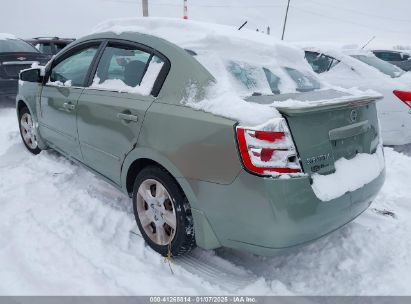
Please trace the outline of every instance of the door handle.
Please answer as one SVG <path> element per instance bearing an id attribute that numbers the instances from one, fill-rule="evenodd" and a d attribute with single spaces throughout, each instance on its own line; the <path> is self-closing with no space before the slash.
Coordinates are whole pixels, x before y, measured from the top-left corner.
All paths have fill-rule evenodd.
<path id="1" fill-rule="evenodd" d="M 138 116 L 130 114 L 122 113 L 118 113 L 117 116 L 117 118 L 122 120 L 138 122 Z"/>
<path id="2" fill-rule="evenodd" d="M 69 102 L 67 104 L 67 102 L 63 104 L 63 108 L 70 111 L 75 110 L 75 105 L 74 105 Z"/>

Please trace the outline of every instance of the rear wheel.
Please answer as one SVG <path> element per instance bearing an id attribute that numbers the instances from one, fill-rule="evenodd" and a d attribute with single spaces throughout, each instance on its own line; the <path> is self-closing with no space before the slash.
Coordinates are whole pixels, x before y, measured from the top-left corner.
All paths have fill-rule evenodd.
<path id="1" fill-rule="evenodd" d="M 162 168 L 155 166 L 151 166 L 143 169 L 138 175 L 135 181 L 133 191 L 133 203 L 135 218 L 143 237 L 152 249 L 164 256 L 170 255 L 175 256 L 184 254 L 192 250 L 195 246 L 195 239 L 193 225 L 193 221 L 190 206 L 184 194 L 179 186 L 172 176 Z"/>
<path id="2" fill-rule="evenodd" d="M 36 139 L 34 124 L 31 113 L 30 112 L 27 107 L 23 107 L 20 111 L 19 114 L 19 118 L 20 134 L 24 144 L 29 151 L 33 154 L 38 154 L 42 151 L 41 150 L 38 146 L 37 137 Z"/>

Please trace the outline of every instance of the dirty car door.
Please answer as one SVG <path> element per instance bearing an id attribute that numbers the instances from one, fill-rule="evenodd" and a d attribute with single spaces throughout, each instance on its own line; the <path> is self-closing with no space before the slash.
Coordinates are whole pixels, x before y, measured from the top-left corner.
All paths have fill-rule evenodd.
<path id="1" fill-rule="evenodd" d="M 133 45 L 115 43 L 111 42 L 105 47 L 98 64 L 89 81 L 89 85 L 82 94 L 78 103 L 78 128 L 79 140 L 84 162 L 87 165 L 115 183 L 120 185 L 121 166 L 125 157 L 133 148 L 137 142 L 140 130 L 146 111 L 154 100 L 153 88 L 156 77 L 145 77 L 154 73 L 159 74 L 164 65 L 164 61 L 153 54 L 153 50 L 139 48 Z"/>
<path id="2" fill-rule="evenodd" d="M 77 102 L 84 87 L 85 80 L 94 58 L 97 53 L 99 43 L 90 45 L 83 46 L 78 49 L 71 51 L 67 55 L 57 59 L 46 76 L 46 82 L 42 89 L 40 103 L 40 129 L 42 135 L 48 142 L 52 146 L 76 159 L 81 159 L 81 154 L 78 142 L 76 119 L 77 107 Z"/>

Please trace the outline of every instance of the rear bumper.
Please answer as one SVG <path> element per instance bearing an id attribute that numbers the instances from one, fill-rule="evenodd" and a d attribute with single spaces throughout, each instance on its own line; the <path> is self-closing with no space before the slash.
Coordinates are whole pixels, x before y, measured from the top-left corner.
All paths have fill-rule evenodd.
<path id="1" fill-rule="evenodd" d="M 226 186 L 200 182 L 196 182 L 199 205 L 207 218 L 217 239 L 222 246 L 248 251 L 260 255 L 271 255 L 306 244 L 330 233 L 350 222 L 367 209 L 378 193 L 385 180 L 385 170 L 376 179 L 358 190 L 351 192 L 331 201 L 323 202 L 316 197 L 310 185 L 310 181 L 308 177 L 285 179 L 261 178 L 242 171 L 232 185 Z"/>
<path id="2" fill-rule="evenodd" d="M 405 106 L 403 111 L 381 113 L 380 117 L 382 132 L 383 141 L 384 145 L 402 145 L 411 143 L 411 109 Z"/>
<path id="3" fill-rule="evenodd" d="M 0 97 L 6 97 L 15 98 L 16 94 L 17 96 L 18 86 L 18 80 L 10 79 L 0 79 Z"/>

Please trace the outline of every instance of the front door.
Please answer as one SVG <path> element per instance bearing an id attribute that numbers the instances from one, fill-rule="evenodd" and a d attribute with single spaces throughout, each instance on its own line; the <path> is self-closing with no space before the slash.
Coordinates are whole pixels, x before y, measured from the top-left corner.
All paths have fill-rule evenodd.
<path id="1" fill-rule="evenodd" d="M 76 119 L 78 100 L 84 88 L 85 81 L 92 62 L 98 50 L 99 44 L 81 47 L 77 51 L 71 52 L 66 56 L 61 59 L 57 59 L 49 73 L 47 81 L 43 87 L 40 102 L 40 114 L 39 125 L 42 136 L 53 147 L 67 154 L 76 159 L 81 160 L 81 153 L 78 142 Z"/>
<path id="2" fill-rule="evenodd" d="M 85 89 L 78 102 L 78 115 L 77 119 L 79 140 L 84 163 L 115 183 L 120 184 L 121 167 L 125 157 L 133 148 L 136 144 L 146 111 L 155 99 L 151 94 L 154 83 L 163 66 L 164 61 L 150 51 L 132 45 L 113 43 L 109 43 L 105 48 L 90 86 Z"/>

